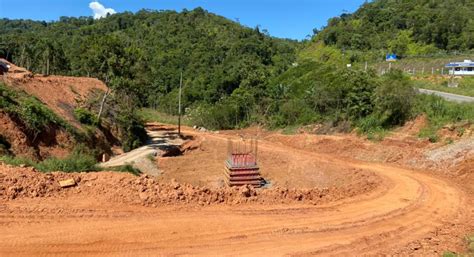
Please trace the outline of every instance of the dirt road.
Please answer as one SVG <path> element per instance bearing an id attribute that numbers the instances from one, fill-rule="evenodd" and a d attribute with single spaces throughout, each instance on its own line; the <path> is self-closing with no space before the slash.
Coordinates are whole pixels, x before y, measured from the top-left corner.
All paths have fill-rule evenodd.
<path id="1" fill-rule="evenodd" d="M 289 152 L 292 158 L 309 159 L 323 163 L 336 162 L 348 167 L 374 172 L 383 179 L 380 186 L 372 192 L 324 205 L 294 204 L 268 205 L 245 204 L 236 206 L 214 205 L 204 207 L 192 205 L 167 206 L 155 208 L 149 208 L 103 201 L 100 197 L 84 196 L 61 198 L 19 199 L 14 201 L 0 202 L 0 256 L 33 256 L 53 255 L 60 256 L 82 256 L 86 255 L 115 256 L 197 255 L 206 256 L 220 255 L 275 256 L 289 255 L 296 256 L 320 255 L 325 256 L 369 255 L 392 254 L 438 255 L 447 250 L 462 250 L 462 236 L 471 231 L 473 217 L 472 197 L 452 183 L 421 172 L 388 165 L 355 161 L 295 148 L 262 140 L 260 147 L 260 152 Z M 227 135 L 205 134 L 210 138 L 226 140 Z"/>
<path id="2" fill-rule="evenodd" d="M 113 158 L 106 162 L 99 164 L 100 167 L 105 168 L 110 168 L 122 166 L 127 165 L 131 165 L 138 169 L 142 172 L 149 175 L 154 176 L 160 175 L 158 168 L 148 157 L 150 156 L 157 156 L 161 150 L 163 151 L 171 147 L 177 147 L 183 143 L 182 139 L 165 131 L 153 131 L 147 130 L 147 132 L 149 139 L 147 143 L 143 146 L 126 153 L 117 156 Z"/>

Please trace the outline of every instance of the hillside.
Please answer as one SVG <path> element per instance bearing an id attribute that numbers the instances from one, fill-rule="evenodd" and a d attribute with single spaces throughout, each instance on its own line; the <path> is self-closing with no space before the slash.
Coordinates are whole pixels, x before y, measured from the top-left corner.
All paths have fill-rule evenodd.
<path id="1" fill-rule="evenodd" d="M 65 158 L 77 149 L 88 149 L 91 156 L 96 157 L 102 153 L 111 153 L 111 147 L 115 145 L 121 146 L 120 140 L 125 138 L 119 124 L 109 113 L 115 106 L 110 100 L 104 109 L 107 116 L 100 124 L 96 122 L 90 123 L 96 118 L 92 112 L 98 109 L 97 105 L 107 89 L 104 83 L 96 79 L 78 77 L 56 76 L 47 76 L 39 74 L 34 74 L 1 58 L 1 62 L 7 62 L 12 68 L 0 79 L 0 154 L 28 158 L 34 160 L 44 160 L 50 158 Z"/>
<path id="2" fill-rule="evenodd" d="M 136 111 L 143 106 L 174 115 L 178 112 L 178 90 L 181 72 L 183 75 L 183 112 L 193 124 L 211 129 L 228 129 L 258 124 L 274 128 L 322 123 L 331 131 L 335 127 L 342 127 L 336 131 L 351 131 L 359 126 L 363 131 L 388 129 L 398 126 L 424 112 L 432 112 L 430 105 L 422 103 L 439 101 L 435 99 L 421 99 L 412 88 L 413 84 L 400 73 L 382 77 L 374 72 L 364 73 L 360 68 L 362 60 L 380 60 L 394 40 L 404 46 L 439 51 L 468 50 L 473 47 L 454 42 L 443 43 L 420 37 L 422 29 L 416 29 L 412 19 L 426 16 L 441 22 L 446 8 L 456 8 L 463 16 L 473 10 L 460 5 L 447 6 L 442 1 L 386 1 L 380 0 L 364 4 L 356 13 L 332 19 L 324 30 L 317 34 L 313 41 L 301 43 L 272 37 L 258 28 L 252 29 L 199 8 L 180 12 L 143 10 L 136 13 L 118 13 L 96 21 L 90 17 L 72 18 L 64 17 L 56 22 L 40 22 L 4 19 L 0 21 L 0 39 L 7 43 L 2 46 L 4 56 L 37 72 L 100 78 L 114 92 L 112 101 L 118 107 L 107 110 L 105 116 L 113 116 L 114 121 L 122 122 L 122 134 L 128 137 L 125 143 L 127 151 L 136 147 L 143 141 L 136 131 L 144 132 Z M 436 119 L 438 128 L 445 122 L 471 119 L 473 113 L 469 111 L 457 116 L 451 113 L 434 113 L 431 118 L 444 114 L 442 122 Z M 463 22 L 461 31 L 447 30 L 441 34 L 449 38 L 471 34 Z M 368 42 L 381 43 L 363 46 L 349 45 L 357 41 L 352 38 L 346 39 L 347 35 L 358 36 Z M 96 101 L 87 107 L 93 116 L 98 110 Z M 409 41 L 397 41 L 398 34 L 408 37 Z M 347 63 L 354 63 L 352 72 L 346 69 Z M 469 109 L 469 106 L 455 106 L 454 109 Z M 409 10 L 408 14 L 403 14 L 402 10 Z"/>
<path id="3" fill-rule="evenodd" d="M 9 86 L 16 89 L 21 90 L 32 96 L 36 97 L 57 115 L 61 117 L 66 121 L 77 128 L 81 127 L 80 123 L 74 115 L 75 108 L 79 107 L 80 103 L 86 102 L 88 98 L 92 97 L 93 95 L 98 96 L 105 93 L 107 89 L 106 85 L 102 82 L 96 79 L 90 78 L 60 76 L 46 76 L 39 74 L 33 74 L 29 71 L 10 63 L 11 68 L 9 73 L 7 73 L 5 83 Z M 7 62 L 4 59 L 0 61 Z"/>
<path id="4" fill-rule="evenodd" d="M 222 17 L 198 8 L 191 11 L 185 10 L 181 12 L 142 10 L 136 13 L 124 12 L 97 21 L 89 17 L 74 18 L 62 17 L 58 22 L 40 22 L 25 20 L 0 20 L 0 41 L 5 43 L 0 46 L 0 54 L 17 64 L 37 73 L 95 77 L 107 82 L 109 86 L 126 90 L 128 95 L 134 95 L 139 98 L 142 105 L 151 106 L 159 105 L 169 112 L 176 112 L 176 105 L 175 101 L 181 72 L 183 72 L 185 89 L 183 102 L 185 107 L 203 103 L 213 104 L 222 98 L 231 95 L 236 88 L 243 88 L 250 90 L 258 89 L 269 77 L 280 74 L 294 61 L 297 42 L 274 38 L 258 28 L 248 28 Z"/>
<path id="5" fill-rule="evenodd" d="M 376 0 L 363 4 L 354 14 L 346 14 L 330 19 L 327 26 L 315 36 L 314 40 L 345 50 L 359 50 L 363 51 L 382 50 L 382 55 L 388 51 L 393 52 L 400 56 L 407 56 L 433 54 L 443 51 L 465 51 L 474 49 L 474 22 L 472 18 L 474 14 L 474 2 L 467 0 L 414 0 L 408 1 Z"/>

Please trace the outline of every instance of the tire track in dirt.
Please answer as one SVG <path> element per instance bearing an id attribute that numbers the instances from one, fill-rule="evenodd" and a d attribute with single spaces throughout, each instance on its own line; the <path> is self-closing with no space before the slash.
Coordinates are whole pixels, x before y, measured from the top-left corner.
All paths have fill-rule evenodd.
<path id="1" fill-rule="evenodd" d="M 27 214 L 22 217 L 14 217 L 29 209 L 14 209 L 8 217 L 0 216 L 0 224 L 6 220 L 21 220 L 5 226 L 0 236 L 0 255 L 39 256 L 43 255 L 72 256 L 97 255 L 105 256 L 128 255 L 140 256 L 171 255 L 252 255 L 268 256 L 291 255 L 297 256 L 328 255 L 336 256 L 394 254 L 409 244 L 455 222 L 467 224 L 472 218 L 465 193 L 446 181 L 416 171 L 388 165 L 349 160 L 280 145 L 265 141 L 260 143 L 260 151 L 284 151 L 295 158 L 337 163 L 342 165 L 374 172 L 383 179 L 382 185 L 375 192 L 334 203 L 318 206 L 292 204 L 288 205 L 263 206 L 252 204 L 239 206 L 181 207 L 165 207 L 157 209 L 125 206 L 106 206 L 109 211 L 125 214 L 107 217 L 101 216 L 104 207 L 99 203 L 88 203 L 86 199 L 74 199 L 91 211 L 97 210 L 97 215 L 73 216 L 62 219 L 60 214 L 51 213 L 49 221 L 30 224 L 24 222 L 32 218 Z M 66 199 L 47 204 L 80 212 Z M 437 249 L 412 249 L 412 253 L 423 255 L 436 253 Z M 204 136 L 227 140 L 229 136 L 205 134 Z M 0 209 L 0 214 L 4 214 L 5 209 Z"/>

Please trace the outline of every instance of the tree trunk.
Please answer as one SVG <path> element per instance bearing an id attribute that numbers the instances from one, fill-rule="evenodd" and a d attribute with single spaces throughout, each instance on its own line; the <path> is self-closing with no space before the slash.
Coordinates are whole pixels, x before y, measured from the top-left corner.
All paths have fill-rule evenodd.
<path id="1" fill-rule="evenodd" d="M 48 52 L 47 60 L 46 67 L 46 75 L 49 76 L 50 65 L 49 54 L 49 50 Z"/>
<path id="2" fill-rule="evenodd" d="M 108 88 L 104 95 L 102 100 L 101 103 L 97 119 L 100 124 L 100 121 L 103 110 L 106 100 L 106 99 L 110 92 L 110 89 Z"/>

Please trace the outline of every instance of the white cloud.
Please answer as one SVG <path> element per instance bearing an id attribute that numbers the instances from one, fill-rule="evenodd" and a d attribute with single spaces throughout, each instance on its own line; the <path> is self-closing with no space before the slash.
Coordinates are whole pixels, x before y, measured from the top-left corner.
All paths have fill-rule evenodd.
<path id="1" fill-rule="evenodd" d="M 92 10 L 94 14 L 94 19 L 99 19 L 107 16 L 107 14 L 115 14 L 116 12 L 114 9 L 110 8 L 106 8 L 100 3 L 96 1 L 90 3 L 89 6 Z"/>

